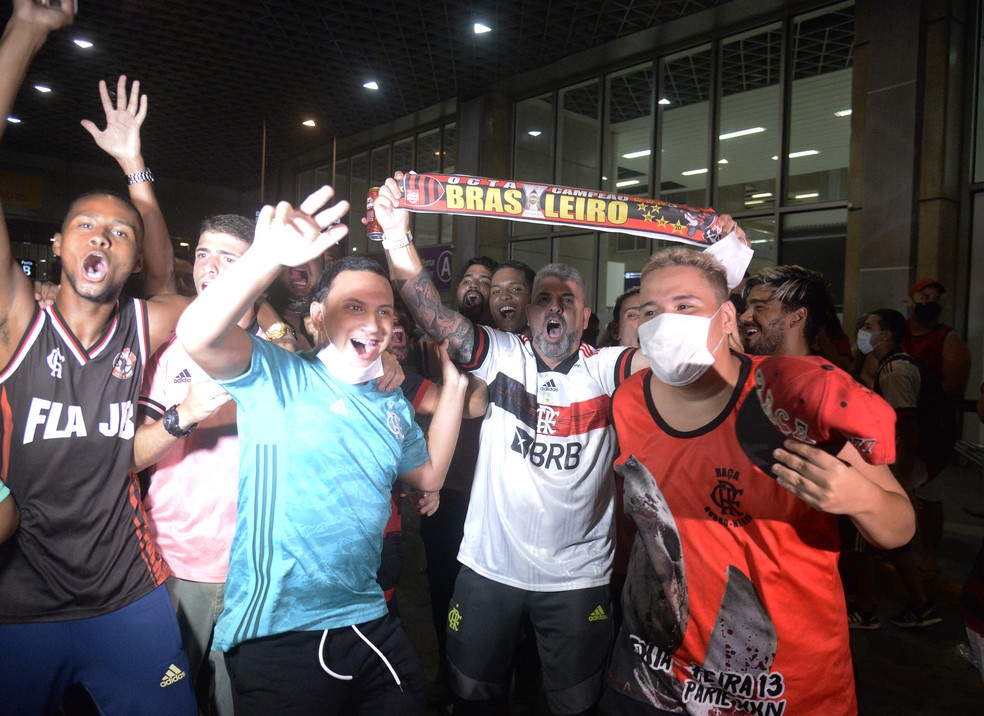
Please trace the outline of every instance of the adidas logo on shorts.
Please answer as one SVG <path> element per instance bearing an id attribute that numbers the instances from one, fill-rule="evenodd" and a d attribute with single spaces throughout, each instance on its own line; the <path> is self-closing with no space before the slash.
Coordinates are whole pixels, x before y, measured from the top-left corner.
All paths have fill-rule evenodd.
<path id="1" fill-rule="evenodd" d="M 600 604 L 592 612 L 588 617 L 588 621 L 597 621 L 606 620 L 609 618 L 604 610 Z"/>
<path id="2" fill-rule="evenodd" d="M 179 668 L 172 663 L 168 668 L 160 683 L 161 688 L 169 686 L 185 678 L 186 674 Z"/>

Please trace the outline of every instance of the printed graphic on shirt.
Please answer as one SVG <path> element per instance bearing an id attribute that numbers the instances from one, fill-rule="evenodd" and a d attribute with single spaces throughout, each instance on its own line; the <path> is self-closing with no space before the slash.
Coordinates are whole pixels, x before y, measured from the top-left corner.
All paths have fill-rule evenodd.
<path id="1" fill-rule="evenodd" d="M 116 378 L 123 380 L 131 378 L 134 374 L 137 357 L 129 348 L 126 348 L 115 357 L 113 364 L 112 375 Z"/>
<path id="2" fill-rule="evenodd" d="M 66 359 L 57 346 L 49 352 L 46 359 L 47 364 L 51 372 L 51 376 L 60 380 L 62 377 L 62 365 Z"/>
<path id="3" fill-rule="evenodd" d="M 741 474 L 738 470 L 725 467 L 719 467 L 714 470 L 718 482 L 712 489 L 709 495 L 710 502 L 704 508 L 708 518 L 725 526 L 732 527 L 743 527 L 749 524 L 752 519 L 751 515 L 744 513 L 741 508 L 741 501 L 745 490 L 739 487 Z"/>
<path id="4" fill-rule="evenodd" d="M 775 628 L 750 579 L 733 565 L 727 570 L 727 585 L 709 642 L 703 664 L 691 664 L 689 668 L 690 676 L 683 684 L 683 700 L 687 703 L 734 709 L 749 713 L 780 714 L 785 712 L 786 701 L 778 700 L 785 692 L 784 675 L 770 670 L 775 658 L 778 642 Z"/>
<path id="5" fill-rule="evenodd" d="M 88 436 L 91 431 L 87 426 L 82 406 L 61 403 L 34 397 L 31 402 L 25 422 L 22 444 L 32 443 L 41 431 L 41 440 L 52 440 Z M 124 440 L 128 440 L 134 437 L 133 405 L 131 401 L 110 404 L 103 414 L 107 419 L 96 423 L 99 432 L 106 437 L 116 436 Z"/>
<path id="6" fill-rule="evenodd" d="M 607 395 L 563 406 L 546 404 L 527 391 L 521 382 L 500 373 L 489 387 L 489 399 L 535 431 L 531 433 L 517 426 L 510 448 L 529 460 L 533 466 L 560 470 L 574 470 L 579 467 L 581 454 L 584 447 L 583 442 L 573 438 L 609 425 L 608 410 L 610 400 Z M 540 391 L 559 391 L 554 380 L 550 379 L 540 387 Z M 541 440 L 540 438 L 561 438 L 564 440 Z"/>
<path id="7" fill-rule="evenodd" d="M 679 532 L 674 518 L 661 491 L 649 470 L 631 455 L 625 463 L 614 468 L 624 478 L 624 501 L 626 513 L 640 528 L 631 553 L 625 591 L 631 595 L 649 594 L 643 609 L 635 599 L 623 600 L 627 606 L 624 617 L 626 629 L 647 653 L 647 658 L 657 663 L 667 663 L 666 651 L 673 652 L 682 642 L 690 619 L 688 589 Z M 655 654 L 644 645 L 661 645 L 663 653 Z"/>

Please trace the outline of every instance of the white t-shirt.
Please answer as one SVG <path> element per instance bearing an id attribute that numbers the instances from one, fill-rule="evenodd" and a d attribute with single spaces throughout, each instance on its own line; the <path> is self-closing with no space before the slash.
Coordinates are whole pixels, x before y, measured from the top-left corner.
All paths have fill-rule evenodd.
<path id="1" fill-rule="evenodd" d="M 615 438 L 611 423 L 610 396 L 627 375 L 634 350 L 622 348 L 595 349 L 582 343 L 580 350 L 552 371 L 537 358 L 529 339 L 484 327 L 476 331 L 476 350 L 472 363 L 464 367 L 489 384 L 489 407 L 482 425 L 480 451 L 458 560 L 488 579 L 531 591 L 563 591 L 603 585 L 609 582 L 613 553 L 613 483 L 610 470 L 615 451 Z"/>

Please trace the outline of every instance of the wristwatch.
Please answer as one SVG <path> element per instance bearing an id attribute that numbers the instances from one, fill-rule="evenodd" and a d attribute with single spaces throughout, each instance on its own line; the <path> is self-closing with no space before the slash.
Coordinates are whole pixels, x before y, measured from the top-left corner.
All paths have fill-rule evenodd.
<path id="1" fill-rule="evenodd" d="M 154 183 L 154 178 L 150 169 L 148 168 L 143 171 L 127 175 L 127 184 L 130 185 L 146 182 Z"/>
<path id="2" fill-rule="evenodd" d="M 165 411 L 162 422 L 165 429 L 172 436 L 178 438 L 184 438 L 191 434 L 197 426 L 196 422 L 183 429 L 180 426 L 180 419 L 177 410 L 177 405 L 173 405 Z"/>
<path id="3" fill-rule="evenodd" d="M 272 324 L 265 332 L 265 338 L 272 343 L 282 339 L 289 333 L 292 337 L 296 338 L 296 331 L 287 323 L 278 321 Z"/>

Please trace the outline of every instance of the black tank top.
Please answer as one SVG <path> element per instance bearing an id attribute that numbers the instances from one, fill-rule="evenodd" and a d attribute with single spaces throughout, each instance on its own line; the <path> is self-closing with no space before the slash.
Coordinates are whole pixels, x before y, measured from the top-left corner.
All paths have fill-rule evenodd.
<path id="1" fill-rule="evenodd" d="M 37 310 L 10 363 L 0 373 L 0 437 L 2 441 L 1 475 L 22 513 L 19 529 L 0 549 L 0 622 L 39 622 L 83 618 L 108 613 L 145 595 L 165 579 L 169 571 L 149 536 L 137 480 L 130 472 L 135 427 L 134 414 L 148 349 L 147 310 L 142 300 L 120 299 L 102 337 L 88 351 L 79 343 L 55 307 Z"/>

